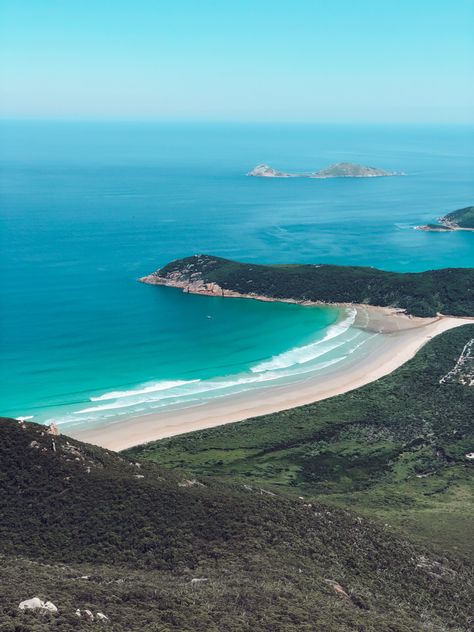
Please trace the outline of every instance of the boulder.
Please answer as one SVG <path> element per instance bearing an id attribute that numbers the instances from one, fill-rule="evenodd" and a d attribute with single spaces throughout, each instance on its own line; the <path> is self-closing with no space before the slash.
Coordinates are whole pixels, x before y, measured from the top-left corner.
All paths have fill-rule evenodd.
<path id="1" fill-rule="evenodd" d="M 195 486 L 204 487 L 205 485 L 195 479 L 186 479 L 178 483 L 178 487 L 191 487 Z"/>
<path id="2" fill-rule="evenodd" d="M 35 609 L 42 608 L 44 604 L 44 602 L 37 597 L 34 597 L 34 598 L 22 601 L 19 605 L 19 609 L 22 610 Z"/>
<path id="3" fill-rule="evenodd" d="M 43 612 L 56 613 L 58 612 L 58 608 L 50 601 L 45 602 L 38 598 L 39 597 L 35 597 L 30 599 L 22 601 L 19 605 L 19 610 L 38 610 Z"/>
<path id="4" fill-rule="evenodd" d="M 54 436 L 59 436 L 60 434 L 59 428 L 57 426 L 53 421 L 49 426 L 47 430 L 47 433 Z"/>
<path id="5" fill-rule="evenodd" d="M 109 618 L 104 614 L 100 612 L 98 612 L 97 611 L 96 616 L 97 621 L 100 621 L 105 623 L 109 621 Z"/>
<path id="6" fill-rule="evenodd" d="M 84 613 L 85 618 L 89 620 L 90 621 L 94 621 L 94 616 L 92 612 L 88 609 L 86 609 L 85 608 Z"/>

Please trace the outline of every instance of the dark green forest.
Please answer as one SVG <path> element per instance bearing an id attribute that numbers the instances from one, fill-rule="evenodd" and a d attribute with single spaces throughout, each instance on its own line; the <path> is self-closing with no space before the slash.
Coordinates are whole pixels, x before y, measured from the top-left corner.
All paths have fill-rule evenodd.
<path id="1" fill-rule="evenodd" d="M 384 271 L 369 267 L 325 265 L 262 265 L 241 263 L 207 255 L 196 255 L 169 263 L 155 273 L 164 278 L 177 274 L 184 280 L 201 280 L 205 283 L 216 283 L 225 290 L 230 290 L 243 294 L 256 294 L 278 299 L 292 299 L 300 301 L 319 301 L 327 303 L 354 303 L 387 306 L 402 309 L 415 316 L 434 316 L 438 313 L 457 316 L 473 315 L 474 311 L 474 268 L 450 268 L 416 273 L 401 273 Z"/>

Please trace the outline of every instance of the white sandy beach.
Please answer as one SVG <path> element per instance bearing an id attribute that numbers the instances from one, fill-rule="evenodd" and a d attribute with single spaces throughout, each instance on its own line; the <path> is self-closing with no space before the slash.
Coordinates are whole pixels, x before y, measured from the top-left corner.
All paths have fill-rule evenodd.
<path id="1" fill-rule="evenodd" d="M 425 319 L 406 316 L 388 308 L 356 305 L 357 313 L 355 326 L 378 333 L 366 354 L 347 361 L 337 369 L 288 383 L 270 386 L 249 392 L 224 396 L 205 402 L 162 412 L 155 412 L 138 417 L 127 418 L 107 425 L 78 429 L 70 434 L 78 439 L 114 450 L 119 450 L 159 439 L 234 422 L 307 404 L 341 394 L 362 386 L 389 374 L 413 357 L 422 346 L 436 335 L 463 324 L 474 323 L 474 318 L 460 318 L 445 316 Z"/>

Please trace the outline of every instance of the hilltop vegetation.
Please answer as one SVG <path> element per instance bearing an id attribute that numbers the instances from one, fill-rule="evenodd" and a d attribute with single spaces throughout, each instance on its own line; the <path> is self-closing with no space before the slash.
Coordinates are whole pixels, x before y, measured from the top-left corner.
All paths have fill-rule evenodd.
<path id="1" fill-rule="evenodd" d="M 401 273 L 389 272 L 367 267 L 324 265 L 262 265 L 241 263 L 206 255 L 196 255 L 169 263 L 149 277 L 145 277 L 144 281 L 153 282 L 153 278 L 172 282 L 211 284 L 216 284 L 225 291 L 266 296 L 277 299 L 292 299 L 300 301 L 320 301 L 328 303 L 362 303 L 400 308 L 416 316 L 433 316 L 440 312 L 445 314 L 461 316 L 474 314 L 474 269 L 445 269 L 428 271 L 420 273 Z"/>
<path id="2" fill-rule="evenodd" d="M 451 550 L 466 555 L 474 554 L 473 541 L 466 535 L 470 532 L 474 490 L 473 463 L 465 456 L 474 450 L 474 387 L 470 385 L 474 371 L 472 349 L 465 345 L 474 338 L 474 325 L 466 325 L 437 337 L 419 352 L 415 358 L 388 376 L 357 390 L 323 401 L 278 413 L 168 439 L 129 450 L 127 455 L 153 460 L 167 466 L 182 466 L 197 475 L 213 475 L 247 482 L 252 485 L 269 485 L 273 489 L 349 508 L 396 526 L 421 542 L 434 544 L 441 551 Z"/>

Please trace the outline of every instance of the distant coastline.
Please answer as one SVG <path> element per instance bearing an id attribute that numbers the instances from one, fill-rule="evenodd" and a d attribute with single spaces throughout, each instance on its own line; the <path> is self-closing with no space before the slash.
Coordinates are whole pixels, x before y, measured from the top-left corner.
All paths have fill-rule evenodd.
<path id="1" fill-rule="evenodd" d="M 474 231 L 474 206 L 469 206 L 452 212 L 442 217 L 438 218 L 438 224 L 429 224 L 417 226 L 415 228 L 422 231 L 429 232 L 441 232 L 464 231 Z"/>

